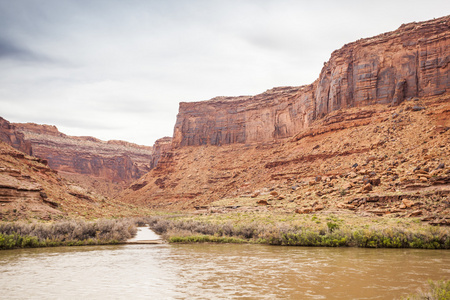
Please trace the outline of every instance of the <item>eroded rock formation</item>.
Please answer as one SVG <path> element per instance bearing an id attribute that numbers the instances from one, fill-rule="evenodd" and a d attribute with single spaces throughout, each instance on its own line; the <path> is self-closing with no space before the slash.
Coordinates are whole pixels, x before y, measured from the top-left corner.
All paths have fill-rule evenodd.
<path id="1" fill-rule="evenodd" d="M 312 121 L 313 85 L 298 87 L 280 87 L 269 90 L 264 93 L 254 96 L 226 97 L 217 97 L 208 101 L 181 103 L 174 131 L 174 138 L 173 143 L 174 147 L 194 145 L 221 145 L 237 143 L 249 143 L 270 141 L 291 136 L 299 130 L 306 127 Z"/>
<path id="2" fill-rule="evenodd" d="M 202 213 L 216 213 L 230 211 L 275 211 L 307 213 L 323 210 L 333 212 L 337 210 L 356 211 L 361 214 L 374 214 L 379 215 L 394 214 L 404 217 L 412 216 L 415 211 L 422 210 L 424 220 L 448 223 L 450 186 L 450 94 L 407 100 L 396 106 L 377 104 L 370 106 L 355 107 L 329 113 L 289 139 L 274 143 L 232 144 L 217 146 L 206 145 L 174 148 L 161 158 L 157 167 L 141 178 L 122 194 L 121 200 L 158 209 L 174 210 L 199 208 Z M 410 207 L 403 207 L 403 199 L 412 199 L 415 204 Z"/>
<path id="3" fill-rule="evenodd" d="M 430 96 L 444 94 L 450 87 L 449 77 L 450 45 L 450 16 L 419 23 L 404 24 L 397 30 L 347 44 L 340 49 L 333 52 L 330 59 L 324 66 L 319 77 L 315 95 L 316 117 L 320 117 L 332 111 L 347 107 L 370 105 L 376 103 L 385 104 L 393 102 L 397 105 L 407 98 Z"/>
<path id="4" fill-rule="evenodd" d="M 2 141 L 9 145 L 10 145 L 30 156 L 32 153 L 31 143 L 25 140 L 24 134 L 17 131 L 15 126 L 8 121 L 0 117 L 0 141 Z"/>
<path id="5" fill-rule="evenodd" d="M 153 149 L 152 158 L 150 162 L 150 169 L 152 169 L 156 167 L 161 157 L 172 149 L 172 137 L 165 137 L 159 139 L 154 142 Z"/>
<path id="6" fill-rule="evenodd" d="M 118 183 L 128 183 L 138 178 L 150 170 L 150 162 L 152 158 L 152 147 L 141 146 L 126 142 L 120 141 L 111 141 L 105 142 L 92 137 L 76 137 L 68 136 L 58 131 L 55 126 L 28 123 L 24 124 L 15 124 L 18 131 L 24 134 L 26 140 L 31 142 L 33 149 L 33 154 L 38 157 L 48 160 L 49 166 L 61 173 L 71 173 L 87 175 L 105 179 Z"/>
<path id="7" fill-rule="evenodd" d="M 32 219 L 57 220 L 63 218 L 85 217 L 90 218 L 128 216 L 136 214 L 137 210 L 129 206 L 124 206 L 122 202 L 106 198 L 99 194 L 85 189 L 60 177 L 57 172 L 49 167 L 45 160 L 27 155 L 0 140 L 0 219 L 3 221 L 23 219 Z"/>
<path id="8" fill-rule="evenodd" d="M 450 53 L 450 16 L 424 22 L 403 25 L 397 30 L 347 44 L 340 49 L 333 52 L 329 61 L 325 63 L 318 79 L 309 86 L 275 88 L 255 96 L 225 97 L 217 97 L 208 101 L 181 103 L 174 131 L 174 147 L 193 145 L 220 145 L 240 143 L 268 142 L 289 137 L 308 127 L 311 122 L 339 109 L 377 104 L 399 104 L 406 99 L 445 94 L 450 87 L 449 71 Z"/>
<path id="9" fill-rule="evenodd" d="M 450 175 L 449 147 L 450 121 L 450 86 L 448 65 L 450 53 L 450 16 L 434 20 L 403 25 L 398 30 L 348 44 L 333 53 L 315 82 L 307 86 L 274 88 L 256 96 L 218 97 L 203 102 L 181 103 L 174 131 L 173 148 L 160 158 L 157 166 L 122 193 L 122 199 L 131 203 L 138 203 L 158 209 L 189 209 L 195 207 L 208 213 L 221 212 L 228 210 L 277 210 L 302 213 L 341 209 L 381 215 L 393 213 L 403 217 L 416 215 L 410 208 L 422 209 L 426 219 L 444 220 L 449 211 L 448 202 Z M 403 204 L 403 199 L 414 199 L 414 205 L 410 207 Z"/>

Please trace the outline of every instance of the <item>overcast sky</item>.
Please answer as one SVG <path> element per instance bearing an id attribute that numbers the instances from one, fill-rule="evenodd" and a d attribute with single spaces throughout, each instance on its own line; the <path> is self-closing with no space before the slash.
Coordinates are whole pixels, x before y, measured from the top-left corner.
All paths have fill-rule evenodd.
<path id="1" fill-rule="evenodd" d="M 225 0 L 221 1 L 207 0 L 159 0 L 0 0 L 0 116 L 12 122 L 29 122 L 56 125 L 61 132 L 71 135 L 90 135 L 104 140 L 119 139 L 151 146 L 155 140 L 164 136 L 172 136 L 179 102 L 206 100 L 216 96 L 254 95 L 276 86 L 295 86 L 312 83 L 319 75 L 323 63 L 329 59 L 331 52 L 349 42 L 396 29 L 403 23 L 426 20 L 450 14 L 450 0 L 406 1 L 343 1 Z"/>

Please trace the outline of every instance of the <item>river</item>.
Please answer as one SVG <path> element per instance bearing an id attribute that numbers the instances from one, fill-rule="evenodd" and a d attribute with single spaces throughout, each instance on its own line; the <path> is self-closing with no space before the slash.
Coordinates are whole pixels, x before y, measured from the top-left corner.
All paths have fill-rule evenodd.
<path id="1" fill-rule="evenodd" d="M 0 251 L 0 298 L 5 299 L 394 299 L 413 292 L 419 287 L 427 287 L 427 279 L 450 279 L 450 251 L 432 250 L 289 247 L 256 245 L 210 244 L 197 244 L 175 245 L 161 244 L 157 245 L 130 245 L 45 248 Z"/>

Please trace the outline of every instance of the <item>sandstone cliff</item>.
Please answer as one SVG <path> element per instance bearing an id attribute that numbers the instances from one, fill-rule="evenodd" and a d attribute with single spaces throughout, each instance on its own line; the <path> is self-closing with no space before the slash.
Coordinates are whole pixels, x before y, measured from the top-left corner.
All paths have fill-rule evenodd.
<path id="1" fill-rule="evenodd" d="M 180 103 L 180 107 L 174 131 L 174 138 L 173 143 L 174 147 L 193 145 L 222 145 L 236 143 L 249 143 L 270 141 L 291 136 L 300 129 L 306 127 L 314 117 L 311 115 L 313 99 L 313 86 L 304 86 L 302 87 L 280 87 L 269 90 L 264 93 L 254 96 L 228 97 L 217 97 L 208 101 L 184 103 Z"/>
<path id="2" fill-rule="evenodd" d="M 150 169 L 152 169 L 156 167 L 161 157 L 163 156 L 172 149 L 172 138 L 170 137 L 165 137 L 159 139 L 154 143 L 153 148 L 152 158 L 150 162 Z"/>
<path id="3" fill-rule="evenodd" d="M 333 52 L 329 61 L 325 63 L 318 79 L 312 84 L 307 86 L 276 88 L 255 96 L 225 97 L 217 97 L 208 101 L 181 103 L 174 131 L 174 147 L 193 145 L 220 145 L 238 143 L 266 142 L 290 137 L 299 131 L 308 127 L 313 121 L 322 117 L 331 112 L 344 108 L 378 104 L 392 104 L 396 105 L 409 98 L 446 94 L 450 87 L 449 71 L 450 53 L 450 16 L 441 18 L 424 22 L 403 25 L 397 30 L 347 44 L 340 49 Z"/>
<path id="4" fill-rule="evenodd" d="M 449 212 L 448 199 L 450 192 L 450 90 L 448 62 L 450 55 L 450 16 L 430 21 L 403 25 L 398 30 L 348 44 L 333 53 L 315 82 L 308 86 L 275 88 L 255 96 L 219 97 L 203 102 L 181 103 L 174 131 L 173 148 L 160 158 L 157 166 L 122 193 L 122 199 L 131 203 L 138 203 L 158 209 L 187 209 L 195 207 L 209 213 L 230 210 L 283 210 L 287 212 L 311 212 L 321 210 L 349 210 L 380 215 L 395 214 L 402 217 L 423 215 L 425 220 L 440 220 L 445 223 Z M 413 206 L 408 199 L 416 201 Z"/>
<path id="5" fill-rule="evenodd" d="M 358 107 L 332 112 L 325 117 L 313 122 L 310 127 L 301 131 L 293 138 L 274 143 L 246 144 L 230 144 L 219 146 L 207 145 L 175 148 L 164 155 L 156 167 L 122 193 L 121 200 L 159 210 L 164 209 L 174 210 L 198 208 L 201 213 L 217 213 L 229 211 L 280 211 L 288 213 L 306 213 L 321 210 L 331 213 L 338 211 L 354 211 L 360 214 L 392 215 L 397 217 L 420 216 L 426 221 L 449 225 L 450 203 L 450 93 L 442 95 L 407 100 L 397 106 L 389 106 L 382 104 Z"/>
<path id="6" fill-rule="evenodd" d="M 137 210 L 129 205 L 124 205 L 117 201 L 107 199 L 95 193 L 88 191 L 81 187 L 70 183 L 58 176 L 57 172 L 50 168 L 43 159 L 27 155 L 13 148 L 0 140 L 0 217 L 2 221 L 25 219 L 57 220 L 63 218 L 77 218 L 81 216 L 89 218 L 128 216 L 135 214 Z"/>
<path id="7" fill-rule="evenodd" d="M 315 94 L 315 116 L 320 117 L 332 111 L 347 107 L 370 105 L 377 103 L 385 104 L 389 103 L 398 104 L 406 98 L 439 95 L 445 93 L 450 87 L 449 75 L 450 49 L 450 15 L 442 18 L 424 22 L 405 24 L 395 31 L 390 32 L 366 39 L 362 39 L 346 45 L 340 49 L 333 52 L 330 59 L 324 66 L 319 77 Z"/>
<path id="8" fill-rule="evenodd" d="M 128 183 L 138 178 L 150 170 L 150 161 L 152 157 L 152 148 L 119 141 L 113 141 L 105 142 L 92 137 L 76 137 L 68 136 L 59 132 L 55 126 L 41 125 L 27 123 L 25 124 L 15 124 L 17 130 L 25 135 L 25 139 L 31 142 L 33 149 L 33 154 L 39 158 L 47 159 L 50 167 L 60 172 L 82 174 L 110 180 L 119 183 Z"/>
<path id="9" fill-rule="evenodd" d="M 22 124 L 12 124 L 12 132 L 26 141 L 35 156 L 46 160 L 51 168 L 59 172 L 61 176 L 82 187 L 108 197 L 113 197 L 132 182 L 140 177 L 151 169 L 151 161 L 157 159 L 153 154 L 153 148 L 122 141 L 113 140 L 105 142 L 93 137 L 80 137 L 68 136 L 62 133 L 54 126 L 30 123 Z M 9 142 L 13 147 L 22 150 Z"/>
<path id="10" fill-rule="evenodd" d="M 15 126 L 8 121 L 0 117 L 0 141 L 2 141 L 18 150 L 23 152 L 28 155 L 32 155 L 31 143 L 25 140 L 24 134 L 17 131 Z"/>

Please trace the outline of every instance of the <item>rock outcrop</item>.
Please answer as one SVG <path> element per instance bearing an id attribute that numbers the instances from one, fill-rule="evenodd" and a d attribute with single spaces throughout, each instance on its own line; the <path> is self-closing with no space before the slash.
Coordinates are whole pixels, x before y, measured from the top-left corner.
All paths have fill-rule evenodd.
<path id="1" fill-rule="evenodd" d="M 17 123 L 13 124 L 0 117 L 0 140 L 20 151 L 28 155 L 34 155 L 54 170 L 58 171 L 60 176 L 82 187 L 107 197 L 113 197 L 135 180 L 139 178 L 156 166 L 161 156 L 171 149 L 171 138 L 167 137 L 157 140 L 154 147 L 144 146 L 124 141 L 112 140 L 106 142 L 90 136 L 69 136 L 60 132 L 56 126 L 30 123 Z"/>
<path id="2" fill-rule="evenodd" d="M 324 66 L 319 77 L 315 94 L 316 117 L 321 117 L 328 113 L 342 108 L 378 104 L 400 103 L 406 98 L 430 96 L 444 94 L 450 87 L 449 77 L 450 47 L 450 16 L 424 22 L 404 24 L 397 30 L 347 44 L 340 49 L 333 52 L 330 59 Z"/>
<path id="3" fill-rule="evenodd" d="M 449 212 L 448 202 L 450 175 L 450 136 L 450 86 L 448 65 L 450 53 L 450 16 L 435 20 L 402 25 L 398 30 L 348 44 L 333 53 L 315 83 L 306 86 L 274 88 L 256 96 L 218 97 L 203 102 L 181 103 L 174 131 L 173 148 L 160 158 L 157 166 L 122 193 L 121 199 L 158 209 L 186 209 L 199 208 L 217 212 L 229 209 L 280 210 L 306 213 L 325 210 L 348 210 L 379 215 L 391 213 L 410 218 L 415 213 L 409 209 L 420 207 L 428 210 L 426 219 L 443 219 Z M 415 205 L 408 208 L 402 206 L 402 199 L 415 199 Z"/>
<path id="4" fill-rule="evenodd" d="M 0 117 L 0 140 L 24 153 L 28 155 L 32 155 L 32 150 L 31 143 L 25 140 L 24 134 L 17 131 L 15 126 L 8 121 Z"/>
<path id="5" fill-rule="evenodd" d="M 150 169 L 152 169 L 156 167 L 161 157 L 172 149 L 172 137 L 164 137 L 155 141 L 153 148 L 152 158 L 150 162 Z"/>
<path id="6" fill-rule="evenodd" d="M 271 141 L 292 136 L 299 130 L 308 126 L 313 119 L 313 85 L 298 87 L 280 87 L 269 90 L 264 93 L 254 96 L 226 97 L 217 97 L 208 101 L 181 103 L 174 131 L 173 147 L 197 145 L 221 145 L 237 143 L 251 143 Z"/>
<path id="7" fill-rule="evenodd" d="M 87 190 L 80 186 L 61 178 L 56 171 L 50 168 L 45 160 L 27 155 L 0 140 L 0 217 L 2 221 L 25 219 L 58 220 L 62 218 L 75 218 L 84 217 L 89 218 L 112 217 L 129 216 L 137 214 L 136 208 L 115 200 L 108 199 L 98 194 Z M 140 211 L 146 209 L 141 207 Z"/>
<path id="8" fill-rule="evenodd" d="M 152 158 L 152 147 L 141 146 L 121 141 L 111 141 L 105 142 L 92 137 L 76 137 L 68 136 L 58 131 L 55 126 L 26 123 L 27 124 L 15 124 L 18 131 L 24 134 L 26 140 L 30 141 L 33 149 L 33 154 L 38 157 L 48 160 L 49 166 L 61 173 L 71 173 L 87 175 L 105 179 L 118 183 L 129 183 L 138 178 L 150 170 L 150 162 Z"/>
<path id="9" fill-rule="evenodd" d="M 413 216 L 413 209 L 423 208 L 427 215 L 424 219 L 441 220 L 450 214 L 449 197 L 450 189 L 450 93 L 405 101 L 395 107 L 382 104 L 350 108 L 330 113 L 323 118 L 315 121 L 292 138 L 272 143 L 212 145 L 195 146 L 174 148 L 162 156 L 157 166 L 122 193 L 120 199 L 135 204 L 143 205 L 158 210 L 164 209 L 173 210 L 203 208 L 211 211 L 279 210 L 287 213 L 343 210 L 376 215 L 394 214 L 405 217 Z M 409 208 L 402 207 L 402 199 L 414 199 L 416 204 Z M 413 110 L 416 106 L 424 108 L 420 110 Z"/>
<path id="10" fill-rule="evenodd" d="M 269 142 L 289 137 L 306 128 L 315 120 L 323 117 L 331 112 L 345 108 L 379 104 L 389 104 L 398 105 L 406 99 L 444 94 L 450 89 L 449 63 L 450 59 L 450 16 L 424 22 L 403 25 L 397 30 L 347 44 L 340 49 L 333 52 L 329 61 L 325 63 L 318 79 L 312 84 L 307 86 L 274 88 L 256 96 L 224 97 L 217 97 L 208 101 L 181 103 L 174 131 L 173 147 L 196 145 L 221 145 L 239 143 Z"/>

